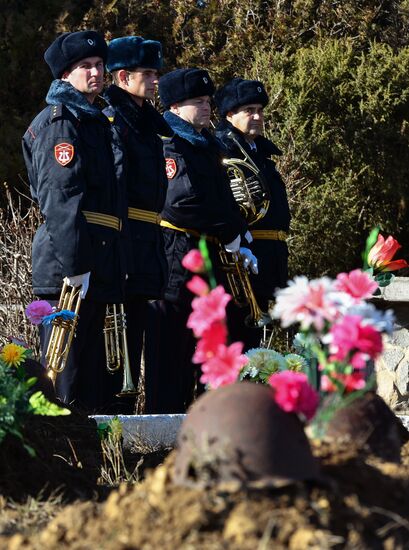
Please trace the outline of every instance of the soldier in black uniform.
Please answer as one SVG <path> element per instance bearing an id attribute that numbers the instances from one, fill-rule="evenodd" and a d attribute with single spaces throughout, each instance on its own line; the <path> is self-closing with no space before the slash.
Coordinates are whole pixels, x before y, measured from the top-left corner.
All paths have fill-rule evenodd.
<path id="1" fill-rule="evenodd" d="M 214 85 L 207 71 L 199 69 L 178 69 L 162 77 L 159 81 L 160 99 L 166 110 L 163 116 L 174 132 L 173 138 L 164 140 L 168 185 L 166 200 L 162 213 L 162 221 L 169 272 L 169 277 L 164 301 L 160 302 L 162 321 L 158 320 L 160 345 L 163 351 L 159 360 L 162 384 L 158 401 L 161 408 L 158 412 L 183 413 L 191 400 L 195 368 L 191 362 L 195 342 L 191 332 L 185 327 L 191 308 L 192 295 L 184 286 L 191 275 L 182 265 L 181 260 L 189 250 L 198 247 L 198 238 L 202 233 L 223 244 L 231 252 L 239 251 L 242 240 L 247 231 L 247 225 L 241 217 L 230 190 L 226 173 L 221 163 L 220 146 L 207 130 L 210 122 L 210 99 L 214 91 Z M 255 269 L 256 260 L 248 249 L 240 248 Z M 217 258 L 217 250 L 210 240 L 208 245 L 213 253 L 213 258 Z"/>
<path id="2" fill-rule="evenodd" d="M 272 299 L 276 288 L 286 286 L 288 278 L 288 250 L 286 242 L 290 223 L 290 212 L 284 183 L 271 156 L 281 156 L 281 150 L 271 141 L 263 136 L 264 124 L 263 108 L 268 104 L 268 96 L 262 83 L 258 81 L 235 78 L 215 93 L 215 102 L 222 118 L 216 129 L 216 134 L 228 151 L 228 157 L 243 159 L 243 154 L 234 142 L 232 136 L 236 139 L 260 170 L 270 192 L 270 203 L 267 213 L 250 228 L 253 237 L 252 250 L 259 260 L 259 273 L 257 277 L 251 277 L 251 282 L 260 306 L 266 312 L 268 305 L 268 301 Z M 244 341 L 246 349 L 257 347 L 261 336 L 260 331 L 246 328 L 240 320 L 240 314 L 231 316 L 229 327 L 231 339 Z"/>
<path id="3" fill-rule="evenodd" d="M 123 168 L 123 154 L 119 138 L 114 137 L 108 119 L 93 102 L 102 89 L 107 47 L 103 37 L 93 30 L 61 34 L 47 50 L 44 57 L 55 79 L 52 83 L 46 98 L 48 105 L 31 123 L 23 138 L 23 152 L 34 200 L 38 203 L 45 221 L 38 229 L 34 238 L 32 252 L 34 294 L 56 305 L 64 277 L 70 285 L 81 288 L 82 301 L 76 335 L 73 341 L 66 369 L 57 377 L 56 390 L 57 396 L 66 403 L 74 403 L 90 412 L 100 410 L 110 403 L 113 394 L 112 381 L 106 372 L 103 350 L 103 328 L 106 303 L 123 301 L 125 280 L 127 272 L 123 223 L 126 218 L 126 201 Z M 40 335 L 43 355 L 46 349 L 52 327 L 43 327 Z"/>
<path id="4" fill-rule="evenodd" d="M 107 69 L 112 75 L 113 84 L 107 89 L 104 96 L 110 106 L 104 112 L 120 134 L 126 150 L 128 159 L 127 184 L 129 228 L 133 268 L 130 272 L 127 282 L 125 308 L 127 319 L 128 345 L 133 381 L 137 386 L 139 376 L 143 336 L 147 329 L 148 301 L 162 297 L 167 278 L 167 264 L 164 249 L 162 230 L 159 225 L 159 215 L 165 202 L 167 183 L 161 136 L 171 136 L 172 132 L 163 118 L 149 102 L 154 99 L 155 90 L 158 80 L 158 70 L 163 66 L 162 50 L 160 42 L 144 39 L 138 36 L 128 36 L 112 40 L 108 47 Z M 150 409 L 152 389 L 152 371 L 145 370 L 145 398 L 146 410 Z"/>

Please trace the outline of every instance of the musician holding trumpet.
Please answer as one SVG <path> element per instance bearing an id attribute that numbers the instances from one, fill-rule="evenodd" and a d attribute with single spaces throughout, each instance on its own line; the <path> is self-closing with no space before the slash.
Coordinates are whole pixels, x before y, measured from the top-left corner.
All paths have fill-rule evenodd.
<path id="1" fill-rule="evenodd" d="M 31 194 L 40 207 L 44 222 L 38 229 L 34 238 L 32 252 L 34 294 L 56 306 L 64 279 L 64 306 L 78 311 L 76 334 L 70 339 L 70 351 L 63 359 L 65 369 L 57 375 L 52 371 L 57 396 L 65 403 L 73 403 L 89 412 L 100 411 L 108 406 L 113 395 L 111 379 L 105 368 L 103 329 L 107 303 L 122 303 L 127 269 L 124 222 L 127 218 L 126 191 L 123 170 L 123 151 L 119 138 L 114 134 L 109 122 L 94 101 L 103 88 L 104 66 L 107 55 L 107 46 L 102 35 L 93 31 L 63 33 L 49 46 L 44 56 L 54 78 L 46 98 L 47 107 L 37 115 L 23 137 L 23 152 L 30 182 Z M 46 352 L 52 326 L 42 327 L 40 337 L 43 356 Z M 47 358 L 48 368 L 55 356 Z M 57 337 L 62 341 L 64 334 Z"/>
<path id="2" fill-rule="evenodd" d="M 266 201 L 263 205 L 263 214 L 248 221 L 253 239 L 252 250 L 258 259 L 259 275 L 250 278 L 258 303 L 265 312 L 268 307 L 268 302 L 273 298 L 275 289 L 286 285 L 288 277 L 288 250 L 286 242 L 290 223 L 290 215 L 285 185 L 271 157 L 283 154 L 274 143 L 263 136 L 264 126 L 264 109 L 268 102 L 268 96 L 262 83 L 258 81 L 235 78 L 218 90 L 214 97 L 221 119 L 216 129 L 216 135 L 227 149 L 230 160 L 238 158 L 240 162 L 246 158 L 248 164 L 258 170 L 261 183 L 265 188 Z M 237 310 L 236 315 L 229 315 L 229 330 L 232 340 L 244 340 L 246 348 L 258 347 L 261 333 L 247 328 L 243 322 L 243 313 Z M 244 176 L 253 176 L 247 168 L 243 168 Z"/>

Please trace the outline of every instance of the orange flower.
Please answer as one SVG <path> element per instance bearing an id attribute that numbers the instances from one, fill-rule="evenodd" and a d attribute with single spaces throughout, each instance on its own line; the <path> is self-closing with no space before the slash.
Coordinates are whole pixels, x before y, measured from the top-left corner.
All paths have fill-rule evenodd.
<path id="1" fill-rule="evenodd" d="M 409 267 L 408 263 L 403 259 L 392 261 L 392 258 L 401 247 L 397 240 L 390 236 L 385 240 L 383 236 L 379 233 L 377 241 L 368 254 L 368 265 L 376 270 L 385 271 L 393 271 L 407 267 Z"/>

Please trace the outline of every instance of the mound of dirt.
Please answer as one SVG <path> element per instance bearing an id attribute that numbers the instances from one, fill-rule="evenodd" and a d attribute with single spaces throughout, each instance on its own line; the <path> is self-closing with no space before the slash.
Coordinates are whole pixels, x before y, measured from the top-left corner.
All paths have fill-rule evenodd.
<path id="1" fill-rule="evenodd" d="M 37 496 L 41 491 L 44 499 L 58 489 L 66 500 L 91 498 L 95 491 L 102 461 L 101 448 L 95 422 L 84 414 L 72 409 L 71 415 L 58 417 L 32 416 L 28 417 L 23 430 L 23 440 L 25 444 L 35 450 L 35 456 L 31 456 L 18 438 L 8 435 L 0 446 L 0 495 L 21 502 L 26 501 L 28 495 Z"/>
<path id="2" fill-rule="evenodd" d="M 263 487 L 241 488 L 233 482 L 206 490 L 175 486 L 172 480 L 174 453 L 170 455 L 165 463 L 154 470 L 143 483 L 132 486 L 124 485 L 112 493 L 104 503 L 87 502 L 66 507 L 41 533 L 29 538 L 17 535 L 7 541 L 11 550 L 63 549 L 142 550 L 184 550 L 259 549 L 323 549 L 332 548 L 383 549 L 388 550 L 407 547 L 409 539 L 409 444 L 402 448 L 402 464 L 384 462 L 372 455 L 365 456 L 350 445 L 337 448 L 332 444 L 320 443 L 313 446 L 314 453 L 320 461 L 323 477 L 319 483 L 296 482 L 279 488 Z"/>

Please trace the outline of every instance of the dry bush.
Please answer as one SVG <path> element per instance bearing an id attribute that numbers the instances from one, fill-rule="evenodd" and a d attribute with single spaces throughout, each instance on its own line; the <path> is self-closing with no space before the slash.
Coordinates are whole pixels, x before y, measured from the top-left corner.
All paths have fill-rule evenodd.
<path id="1" fill-rule="evenodd" d="M 39 347 L 37 329 L 27 321 L 23 310 L 34 298 L 31 285 L 31 246 L 33 235 L 40 222 L 40 212 L 34 203 L 27 209 L 22 208 L 22 200 L 26 201 L 28 197 L 23 197 L 19 194 L 11 192 L 8 186 L 4 183 L 7 202 L 6 208 L 0 212 L 0 263 L 1 285 L 2 290 L 0 301 L 0 342 L 5 343 L 9 337 L 20 339 L 27 343 L 31 349 L 38 353 Z"/>

